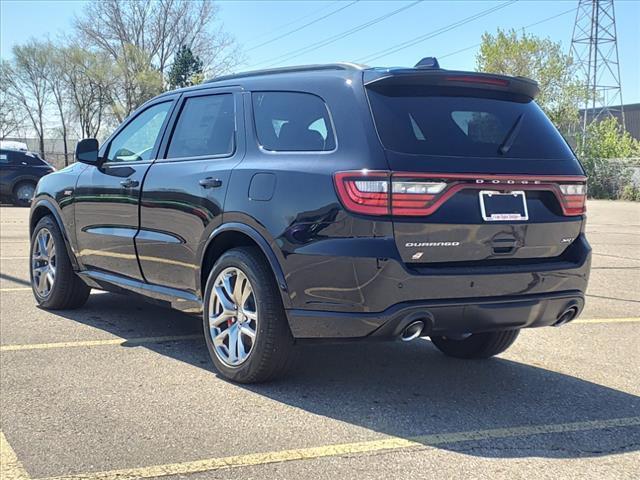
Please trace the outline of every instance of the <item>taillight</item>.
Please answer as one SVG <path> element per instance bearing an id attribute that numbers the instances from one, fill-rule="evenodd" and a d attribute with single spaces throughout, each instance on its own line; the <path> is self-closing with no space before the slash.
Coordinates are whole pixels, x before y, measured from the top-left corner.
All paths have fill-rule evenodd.
<path id="1" fill-rule="evenodd" d="M 390 172 L 364 170 L 353 172 L 340 172 L 335 175 L 336 187 L 341 200 L 345 207 L 352 212 L 373 215 L 387 215 L 391 213 L 395 215 L 425 215 L 430 213 L 429 208 L 438 194 L 442 192 L 447 186 L 446 182 L 424 181 L 392 177 Z"/>
<path id="2" fill-rule="evenodd" d="M 466 189 L 506 191 L 520 190 L 551 191 L 559 201 L 563 214 L 567 216 L 575 216 L 584 214 L 586 209 L 586 178 L 582 176 L 546 176 L 522 175 L 518 176 L 489 174 L 435 174 L 362 170 L 335 173 L 336 188 L 341 201 L 347 210 L 356 213 L 371 215 L 429 216 L 455 194 Z"/>
<path id="3" fill-rule="evenodd" d="M 452 76 L 446 77 L 446 81 L 487 85 L 506 87 L 509 85 L 509 81 L 504 79 L 496 78 L 485 76 L 475 76 L 466 75 L 462 76 Z"/>
<path id="4" fill-rule="evenodd" d="M 421 181 L 392 177 L 392 195 L 391 199 L 392 209 L 392 214 L 397 215 L 427 215 L 430 213 L 429 208 L 437 197 L 447 186 L 446 182 Z"/>
<path id="5" fill-rule="evenodd" d="M 389 172 L 371 171 L 363 170 L 355 172 L 342 172 L 336 173 L 335 178 L 336 189 L 342 202 L 347 210 L 357 213 L 372 215 L 389 215 Z"/>
<path id="6" fill-rule="evenodd" d="M 585 183 L 577 183 L 573 184 L 558 184 L 562 195 L 563 211 L 565 215 L 570 215 L 570 216 L 583 214 L 586 210 L 586 193 L 587 188 Z"/>

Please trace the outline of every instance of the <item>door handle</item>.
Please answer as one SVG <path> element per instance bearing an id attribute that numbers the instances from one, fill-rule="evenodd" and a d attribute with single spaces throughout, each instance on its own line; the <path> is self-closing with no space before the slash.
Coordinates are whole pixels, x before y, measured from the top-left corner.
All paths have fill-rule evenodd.
<path id="1" fill-rule="evenodd" d="M 122 186 L 125 188 L 134 188 L 138 186 L 139 184 L 139 182 L 135 180 L 131 179 L 127 179 L 120 182 L 121 186 Z"/>
<path id="2" fill-rule="evenodd" d="M 221 187 L 223 182 L 219 179 L 215 179 L 211 177 L 207 177 L 209 178 L 201 179 L 199 182 L 200 185 L 205 188 L 216 188 Z"/>

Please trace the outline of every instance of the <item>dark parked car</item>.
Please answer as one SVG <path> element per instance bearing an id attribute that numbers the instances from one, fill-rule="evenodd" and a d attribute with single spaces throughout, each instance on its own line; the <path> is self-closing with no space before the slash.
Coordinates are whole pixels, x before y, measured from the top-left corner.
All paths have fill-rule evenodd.
<path id="1" fill-rule="evenodd" d="M 36 153 L 27 151 L 7 149 L 0 149 L 0 196 L 4 200 L 8 200 L 16 204 L 28 204 L 33 197 L 37 184 L 41 177 L 56 170 Z"/>
<path id="2" fill-rule="evenodd" d="M 592 253 L 585 237 L 585 174 L 571 149 L 533 100 L 538 90 L 536 82 L 522 78 L 443 70 L 425 61 L 414 68 L 368 68 L 347 64 L 287 68 L 229 76 L 158 96 L 133 113 L 98 150 L 97 140 L 87 139 L 77 144 L 77 163 L 40 181 L 31 211 L 31 266 L 33 291 L 40 306 L 53 309 L 78 307 L 86 301 L 90 288 L 134 292 L 189 312 L 202 312 L 207 345 L 216 368 L 226 377 L 239 382 L 265 381 L 286 370 L 294 344 L 303 339 L 411 339 L 427 335 L 443 353 L 460 358 L 486 358 L 508 349 L 522 328 L 559 325 L 574 319 L 583 308 Z"/>

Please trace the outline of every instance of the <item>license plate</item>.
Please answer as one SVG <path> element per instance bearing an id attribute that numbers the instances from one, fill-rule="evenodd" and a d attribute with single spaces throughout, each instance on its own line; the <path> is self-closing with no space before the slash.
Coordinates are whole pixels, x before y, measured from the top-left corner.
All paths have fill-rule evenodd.
<path id="1" fill-rule="evenodd" d="M 528 221 L 528 213 L 526 199 L 524 191 L 519 191 L 501 192 L 484 190 L 479 192 L 480 205 L 482 216 L 485 221 Z"/>

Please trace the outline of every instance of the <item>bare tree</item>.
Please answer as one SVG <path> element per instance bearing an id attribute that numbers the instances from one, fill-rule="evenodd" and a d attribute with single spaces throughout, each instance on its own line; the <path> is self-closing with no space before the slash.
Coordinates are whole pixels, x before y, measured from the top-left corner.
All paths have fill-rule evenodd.
<path id="1" fill-rule="evenodd" d="M 5 64 L 2 69 L 0 81 L 6 83 L 7 93 L 23 107 L 38 138 L 40 155 L 44 156 L 44 139 L 46 110 L 51 98 L 51 92 L 46 79 L 48 65 L 47 50 L 46 45 L 35 40 L 31 40 L 23 45 L 17 45 L 13 47 L 13 65 Z"/>
<path id="2" fill-rule="evenodd" d="M 213 71 L 217 74 L 227 72 L 237 64 L 238 50 L 233 38 L 223 32 L 222 28 L 216 24 L 217 8 L 211 0 L 94 0 L 87 5 L 82 16 L 75 18 L 75 25 L 83 44 L 93 49 L 106 52 L 120 68 L 122 81 L 117 91 L 117 101 L 122 111 L 115 111 L 118 118 L 127 115 L 143 102 L 157 92 L 159 80 L 161 90 L 166 87 L 164 77 L 178 49 L 183 45 L 188 47 L 204 61 L 205 71 Z"/>
<path id="3" fill-rule="evenodd" d="M 0 141 L 12 136 L 16 136 L 23 128 L 25 124 L 27 114 L 24 109 L 17 101 L 17 100 L 8 93 L 9 84 L 5 80 L 4 74 L 4 69 L 10 66 L 4 62 L 0 65 L 0 69 L 3 71 L 0 75 Z"/>
<path id="4" fill-rule="evenodd" d="M 60 119 L 60 131 L 62 135 L 64 159 L 65 166 L 68 165 L 68 147 L 67 143 L 68 137 L 68 123 L 66 93 L 66 87 L 63 74 L 65 67 L 64 60 L 62 54 L 62 49 L 56 46 L 51 42 L 43 45 L 46 50 L 46 56 L 47 58 L 45 78 L 54 100 L 55 105 Z"/>
<path id="5" fill-rule="evenodd" d="M 81 136 L 88 138 L 99 137 L 103 125 L 108 122 L 108 113 L 112 103 L 112 91 L 115 86 L 118 73 L 116 68 L 106 54 L 90 52 L 77 45 L 72 45 L 61 50 L 61 60 L 63 67 L 61 71 L 65 87 L 67 101 L 71 106 L 73 119 L 78 122 Z"/>

